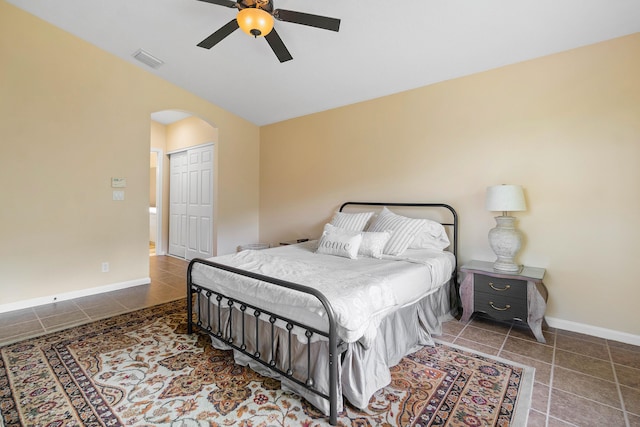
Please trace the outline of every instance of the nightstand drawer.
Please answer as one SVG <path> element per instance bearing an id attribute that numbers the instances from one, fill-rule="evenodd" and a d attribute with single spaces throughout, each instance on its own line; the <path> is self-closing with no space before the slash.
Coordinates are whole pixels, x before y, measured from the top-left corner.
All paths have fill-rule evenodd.
<path id="1" fill-rule="evenodd" d="M 507 297 L 526 301 L 527 289 L 527 282 L 522 280 L 505 278 L 492 277 L 480 274 L 474 274 L 474 290 L 477 298 L 478 293 L 482 293 L 491 295 L 495 295 L 495 298 L 502 297 Z"/>
<path id="2" fill-rule="evenodd" d="M 484 312 L 496 319 L 505 320 L 516 318 L 526 321 L 527 319 L 527 301 L 526 294 L 524 298 L 513 298 L 500 295 L 479 292 L 475 294 L 474 310 Z"/>

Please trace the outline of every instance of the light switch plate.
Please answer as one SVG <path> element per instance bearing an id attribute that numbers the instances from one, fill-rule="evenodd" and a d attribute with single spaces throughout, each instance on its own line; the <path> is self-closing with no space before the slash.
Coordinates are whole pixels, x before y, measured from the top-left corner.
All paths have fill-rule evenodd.
<path id="1" fill-rule="evenodd" d="M 124 201 L 125 199 L 125 192 L 122 190 L 114 190 L 113 193 L 113 200 L 116 201 Z"/>

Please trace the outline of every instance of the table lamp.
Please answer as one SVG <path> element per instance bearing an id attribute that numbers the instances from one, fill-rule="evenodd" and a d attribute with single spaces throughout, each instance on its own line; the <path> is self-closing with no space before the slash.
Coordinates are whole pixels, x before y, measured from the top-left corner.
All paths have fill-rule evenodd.
<path id="1" fill-rule="evenodd" d="M 521 186 L 517 185 L 496 185 L 487 188 L 485 204 L 486 211 L 501 211 L 503 215 L 495 217 L 497 226 L 489 231 L 489 243 L 497 258 L 493 265 L 495 270 L 513 273 L 521 271 L 521 265 L 516 264 L 514 260 L 516 255 L 521 247 L 522 239 L 522 235 L 515 225 L 515 217 L 509 216 L 509 212 L 516 211 L 526 211 L 526 205 L 523 191 Z"/>

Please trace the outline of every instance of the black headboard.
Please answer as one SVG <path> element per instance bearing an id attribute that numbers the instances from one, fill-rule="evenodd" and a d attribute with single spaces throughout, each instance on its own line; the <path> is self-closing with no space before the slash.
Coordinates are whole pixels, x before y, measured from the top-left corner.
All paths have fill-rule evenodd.
<path id="1" fill-rule="evenodd" d="M 458 258 L 457 254 L 458 244 L 458 219 L 457 212 L 450 205 L 441 203 L 403 203 L 391 202 L 387 203 L 379 202 L 353 202 L 349 201 L 342 204 L 339 210 L 341 213 L 346 206 L 374 206 L 385 207 L 383 206 L 392 207 L 416 207 L 439 208 L 447 209 L 450 212 L 451 222 L 439 222 L 444 226 L 452 227 L 452 252 L 455 257 L 457 265 Z"/>

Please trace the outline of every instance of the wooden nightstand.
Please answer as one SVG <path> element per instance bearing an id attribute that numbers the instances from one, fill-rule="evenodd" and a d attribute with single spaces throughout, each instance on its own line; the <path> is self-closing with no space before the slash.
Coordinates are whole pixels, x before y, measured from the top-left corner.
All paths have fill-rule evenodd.
<path id="1" fill-rule="evenodd" d="M 542 281 L 546 269 L 524 266 L 519 273 L 511 273 L 501 272 L 493 269 L 493 263 L 474 260 L 462 266 L 461 271 L 465 272 L 466 276 L 460 287 L 460 293 L 463 309 L 463 314 L 460 321 L 468 321 L 471 315 L 476 311 L 485 313 L 496 320 L 506 320 L 519 319 L 528 325 L 539 342 L 546 343 L 545 339 L 542 333 L 542 326 L 545 322 L 544 317 L 548 292 Z"/>

